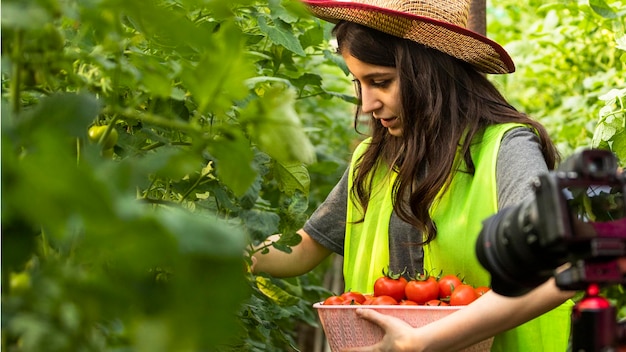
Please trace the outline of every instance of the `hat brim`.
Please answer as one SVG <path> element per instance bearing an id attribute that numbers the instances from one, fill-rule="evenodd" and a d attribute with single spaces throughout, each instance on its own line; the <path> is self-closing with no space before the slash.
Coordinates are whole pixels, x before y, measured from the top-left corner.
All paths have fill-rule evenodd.
<path id="1" fill-rule="evenodd" d="M 504 74 L 514 72 L 515 67 L 512 59 L 503 47 L 488 38 L 468 29 L 446 22 L 440 21 L 430 18 L 359 3 L 344 1 L 314 0 L 301 0 L 316 17 L 332 23 L 343 21 L 354 22 L 396 36 L 414 41 L 448 54 L 471 64 L 480 72 L 495 74 Z"/>

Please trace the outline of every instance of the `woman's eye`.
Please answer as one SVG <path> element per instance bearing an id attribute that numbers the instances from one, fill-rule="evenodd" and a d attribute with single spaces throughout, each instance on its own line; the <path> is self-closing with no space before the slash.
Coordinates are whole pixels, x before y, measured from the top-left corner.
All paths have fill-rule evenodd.
<path id="1" fill-rule="evenodd" d="M 380 81 L 373 81 L 371 82 L 371 86 L 380 88 L 384 88 L 388 86 L 390 86 L 389 85 L 391 81 L 389 80 L 382 80 Z"/>

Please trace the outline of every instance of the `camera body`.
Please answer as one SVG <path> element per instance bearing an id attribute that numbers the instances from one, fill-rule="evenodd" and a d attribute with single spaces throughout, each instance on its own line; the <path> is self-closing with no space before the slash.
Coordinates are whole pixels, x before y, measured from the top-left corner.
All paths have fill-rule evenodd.
<path id="1" fill-rule="evenodd" d="M 534 183 L 534 196 L 517 206 L 504 209 L 483 222 L 483 228 L 476 243 L 476 253 L 480 263 L 492 274 L 492 289 L 497 293 L 508 296 L 520 296 L 554 276 L 559 287 L 563 289 L 574 290 L 584 289 L 591 283 L 609 284 L 626 283 L 626 276 L 618 267 L 617 259 L 626 257 L 626 174 L 618 175 L 616 158 L 610 151 L 591 149 L 576 153 L 563 162 L 557 170 L 539 176 Z M 556 269 L 570 262 L 568 269 L 556 273 Z"/>

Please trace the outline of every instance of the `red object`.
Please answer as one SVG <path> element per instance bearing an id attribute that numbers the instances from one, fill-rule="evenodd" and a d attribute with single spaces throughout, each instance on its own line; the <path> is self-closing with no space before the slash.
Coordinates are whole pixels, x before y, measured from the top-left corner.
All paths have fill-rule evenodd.
<path id="1" fill-rule="evenodd" d="M 340 295 L 344 300 L 349 301 L 353 301 L 359 304 L 361 304 L 366 301 L 366 297 L 362 294 L 358 292 L 348 291 L 349 292 L 345 292 Z"/>
<path id="2" fill-rule="evenodd" d="M 389 296 L 393 298 L 397 301 L 399 301 L 405 298 L 405 288 L 407 284 L 407 280 L 401 276 L 397 278 L 387 275 L 385 275 L 377 279 L 374 284 L 374 296 Z"/>
<path id="3" fill-rule="evenodd" d="M 405 288 L 405 294 L 408 299 L 416 302 L 419 304 L 423 304 L 430 300 L 437 299 L 439 292 L 439 286 L 437 280 L 432 276 L 422 280 L 418 279 L 409 281 Z"/>
<path id="4" fill-rule="evenodd" d="M 471 303 L 476 300 L 479 296 L 475 289 L 471 285 L 461 284 L 463 285 L 456 286 L 452 292 L 450 296 L 450 305 L 454 306 L 463 305 L 467 305 Z"/>

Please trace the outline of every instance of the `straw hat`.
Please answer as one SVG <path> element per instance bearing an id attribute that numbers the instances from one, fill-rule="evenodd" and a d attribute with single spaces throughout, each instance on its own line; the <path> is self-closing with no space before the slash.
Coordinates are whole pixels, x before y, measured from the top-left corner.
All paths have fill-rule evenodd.
<path id="1" fill-rule="evenodd" d="M 315 16 L 332 23 L 336 23 L 342 20 L 358 23 L 399 37 L 411 40 L 441 51 L 471 64 L 481 72 L 499 74 L 510 73 L 515 70 L 514 64 L 508 53 L 497 43 L 466 28 L 469 15 L 470 0 L 302 0 Z"/>

